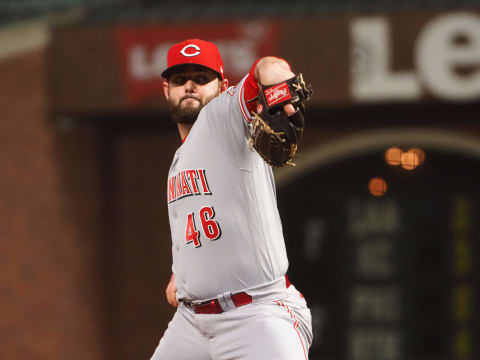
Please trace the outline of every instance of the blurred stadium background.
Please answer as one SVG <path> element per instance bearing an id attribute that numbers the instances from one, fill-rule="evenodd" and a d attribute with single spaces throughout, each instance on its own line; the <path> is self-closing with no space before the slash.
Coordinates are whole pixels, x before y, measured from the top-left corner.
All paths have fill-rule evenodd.
<path id="1" fill-rule="evenodd" d="M 475 1 L 239 1 L 68 0 L 0 0 L 0 160 L 2 171 L 0 178 L 0 346 L 2 359 L 87 359 L 118 360 L 149 359 L 173 312 L 163 296 L 172 265 L 165 195 L 167 170 L 179 140 L 159 90 L 165 54 L 170 44 L 188 37 L 200 37 L 217 42 L 224 57 L 228 77 L 235 83 L 256 58 L 267 53 L 284 57 L 313 84 L 314 96 L 308 109 L 309 119 L 296 167 L 277 171 L 277 193 L 290 260 L 290 278 L 308 299 L 313 315 L 315 339 L 310 354 L 311 360 L 472 360 L 480 358 L 479 199 L 480 168 L 480 5 Z"/>

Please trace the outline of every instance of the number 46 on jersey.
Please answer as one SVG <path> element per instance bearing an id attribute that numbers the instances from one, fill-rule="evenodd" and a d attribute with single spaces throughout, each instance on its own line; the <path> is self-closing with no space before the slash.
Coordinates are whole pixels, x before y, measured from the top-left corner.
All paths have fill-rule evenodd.
<path id="1" fill-rule="evenodd" d="M 219 239 L 221 235 L 221 229 L 217 221 L 213 220 L 215 213 L 213 207 L 206 206 L 201 208 L 198 214 L 199 216 L 204 236 L 208 239 L 213 241 Z M 187 221 L 185 235 L 185 240 L 187 244 L 194 242 L 193 243 L 196 248 L 202 246 L 200 238 L 201 236 L 200 232 L 197 228 L 195 220 L 195 213 L 192 212 L 187 215 Z"/>

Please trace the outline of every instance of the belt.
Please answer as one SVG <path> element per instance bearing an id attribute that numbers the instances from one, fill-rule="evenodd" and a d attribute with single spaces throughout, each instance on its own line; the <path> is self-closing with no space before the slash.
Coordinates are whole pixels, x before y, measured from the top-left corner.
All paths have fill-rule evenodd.
<path id="1" fill-rule="evenodd" d="M 200 302 L 182 301 L 186 306 L 191 307 L 196 314 L 219 314 L 225 311 L 222 307 L 218 298 L 214 298 L 216 299 L 212 299 Z M 243 306 L 249 304 L 253 302 L 252 296 L 245 292 L 237 292 L 239 293 L 229 294 L 229 296 L 235 308 Z M 285 275 L 286 286 L 287 288 L 291 286 L 290 282 L 287 275 Z"/>
<path id="2" fill-rule="evenodd" d="M 219 301 L 217 298 L 198 303 L 191 303 L 191 306 L 194 312 L 198 314 L 219 314 L 225 312 L 220 305 Z M 239 292 L 231 295 L 231 299 L 235 307 L 240 307 L 252 303 L 252 297 L 245 292 Z"/>

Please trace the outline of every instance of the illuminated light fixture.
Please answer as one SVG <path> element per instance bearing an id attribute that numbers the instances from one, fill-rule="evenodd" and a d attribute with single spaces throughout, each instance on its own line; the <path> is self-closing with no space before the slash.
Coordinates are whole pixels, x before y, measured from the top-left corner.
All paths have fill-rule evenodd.
<path id="1" fill-rule="evenodd" d="M 394 166 L 400 165 L 401 163 L 401 157 L 403 153 L 403 150 L 397 146 L 393 146 L 386 150 L 384 157 L 387 164 Z"/>
<path id="2" fill-rule="evenodd" d="M 386 193 L 387 189 L 387 184 L 385 180 L 379 177 L 375 177 L 370 180 L 368 187 L 369 190 L 371 195 L 378 197 L 382 196 Z"/>
<path id="3" fill-rule="evenodd" d="M 414 152 L 409 152 L 411 151 L 402 153 L 401 160 L 401 165 L 404 169 L 408 170 L 412 170 L 416 168 L 416 167 L 420 165 L 419 159 L 416 153 Z"/>
<path id="4" fill-rule="evenodd" d="M 423 164 L 425 160 L 426 154 L 425 156 L 425 152 L 421 149 L 417 147 L 413 147 L 409 149 L 408 152 L 412 152 L 416 154 L 419 162 L 418 165 L 419 166 Z"/>

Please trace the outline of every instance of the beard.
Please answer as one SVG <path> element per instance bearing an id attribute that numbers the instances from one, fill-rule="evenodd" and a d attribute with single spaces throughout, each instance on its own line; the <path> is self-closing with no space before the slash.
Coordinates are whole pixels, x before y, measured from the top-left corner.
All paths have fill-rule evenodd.
<path id="1" fill-rule="evenodd" d="M 202 101 L 200 98 L 192 95 L 187 95 L 181 98 L 178 104 L 175 104 L 171 97 L 168 102 L 173 121 L 176 123 L 185 124 L 193 124 L 196 120 L 201 110 L 208 102 L 220 94 L 218 90 L 217 93 L 213 94 L 207 98 Z M 184 100 L 190 101 L 187 99 L 196 99 L 193 104 L 183 104 Z"/>

